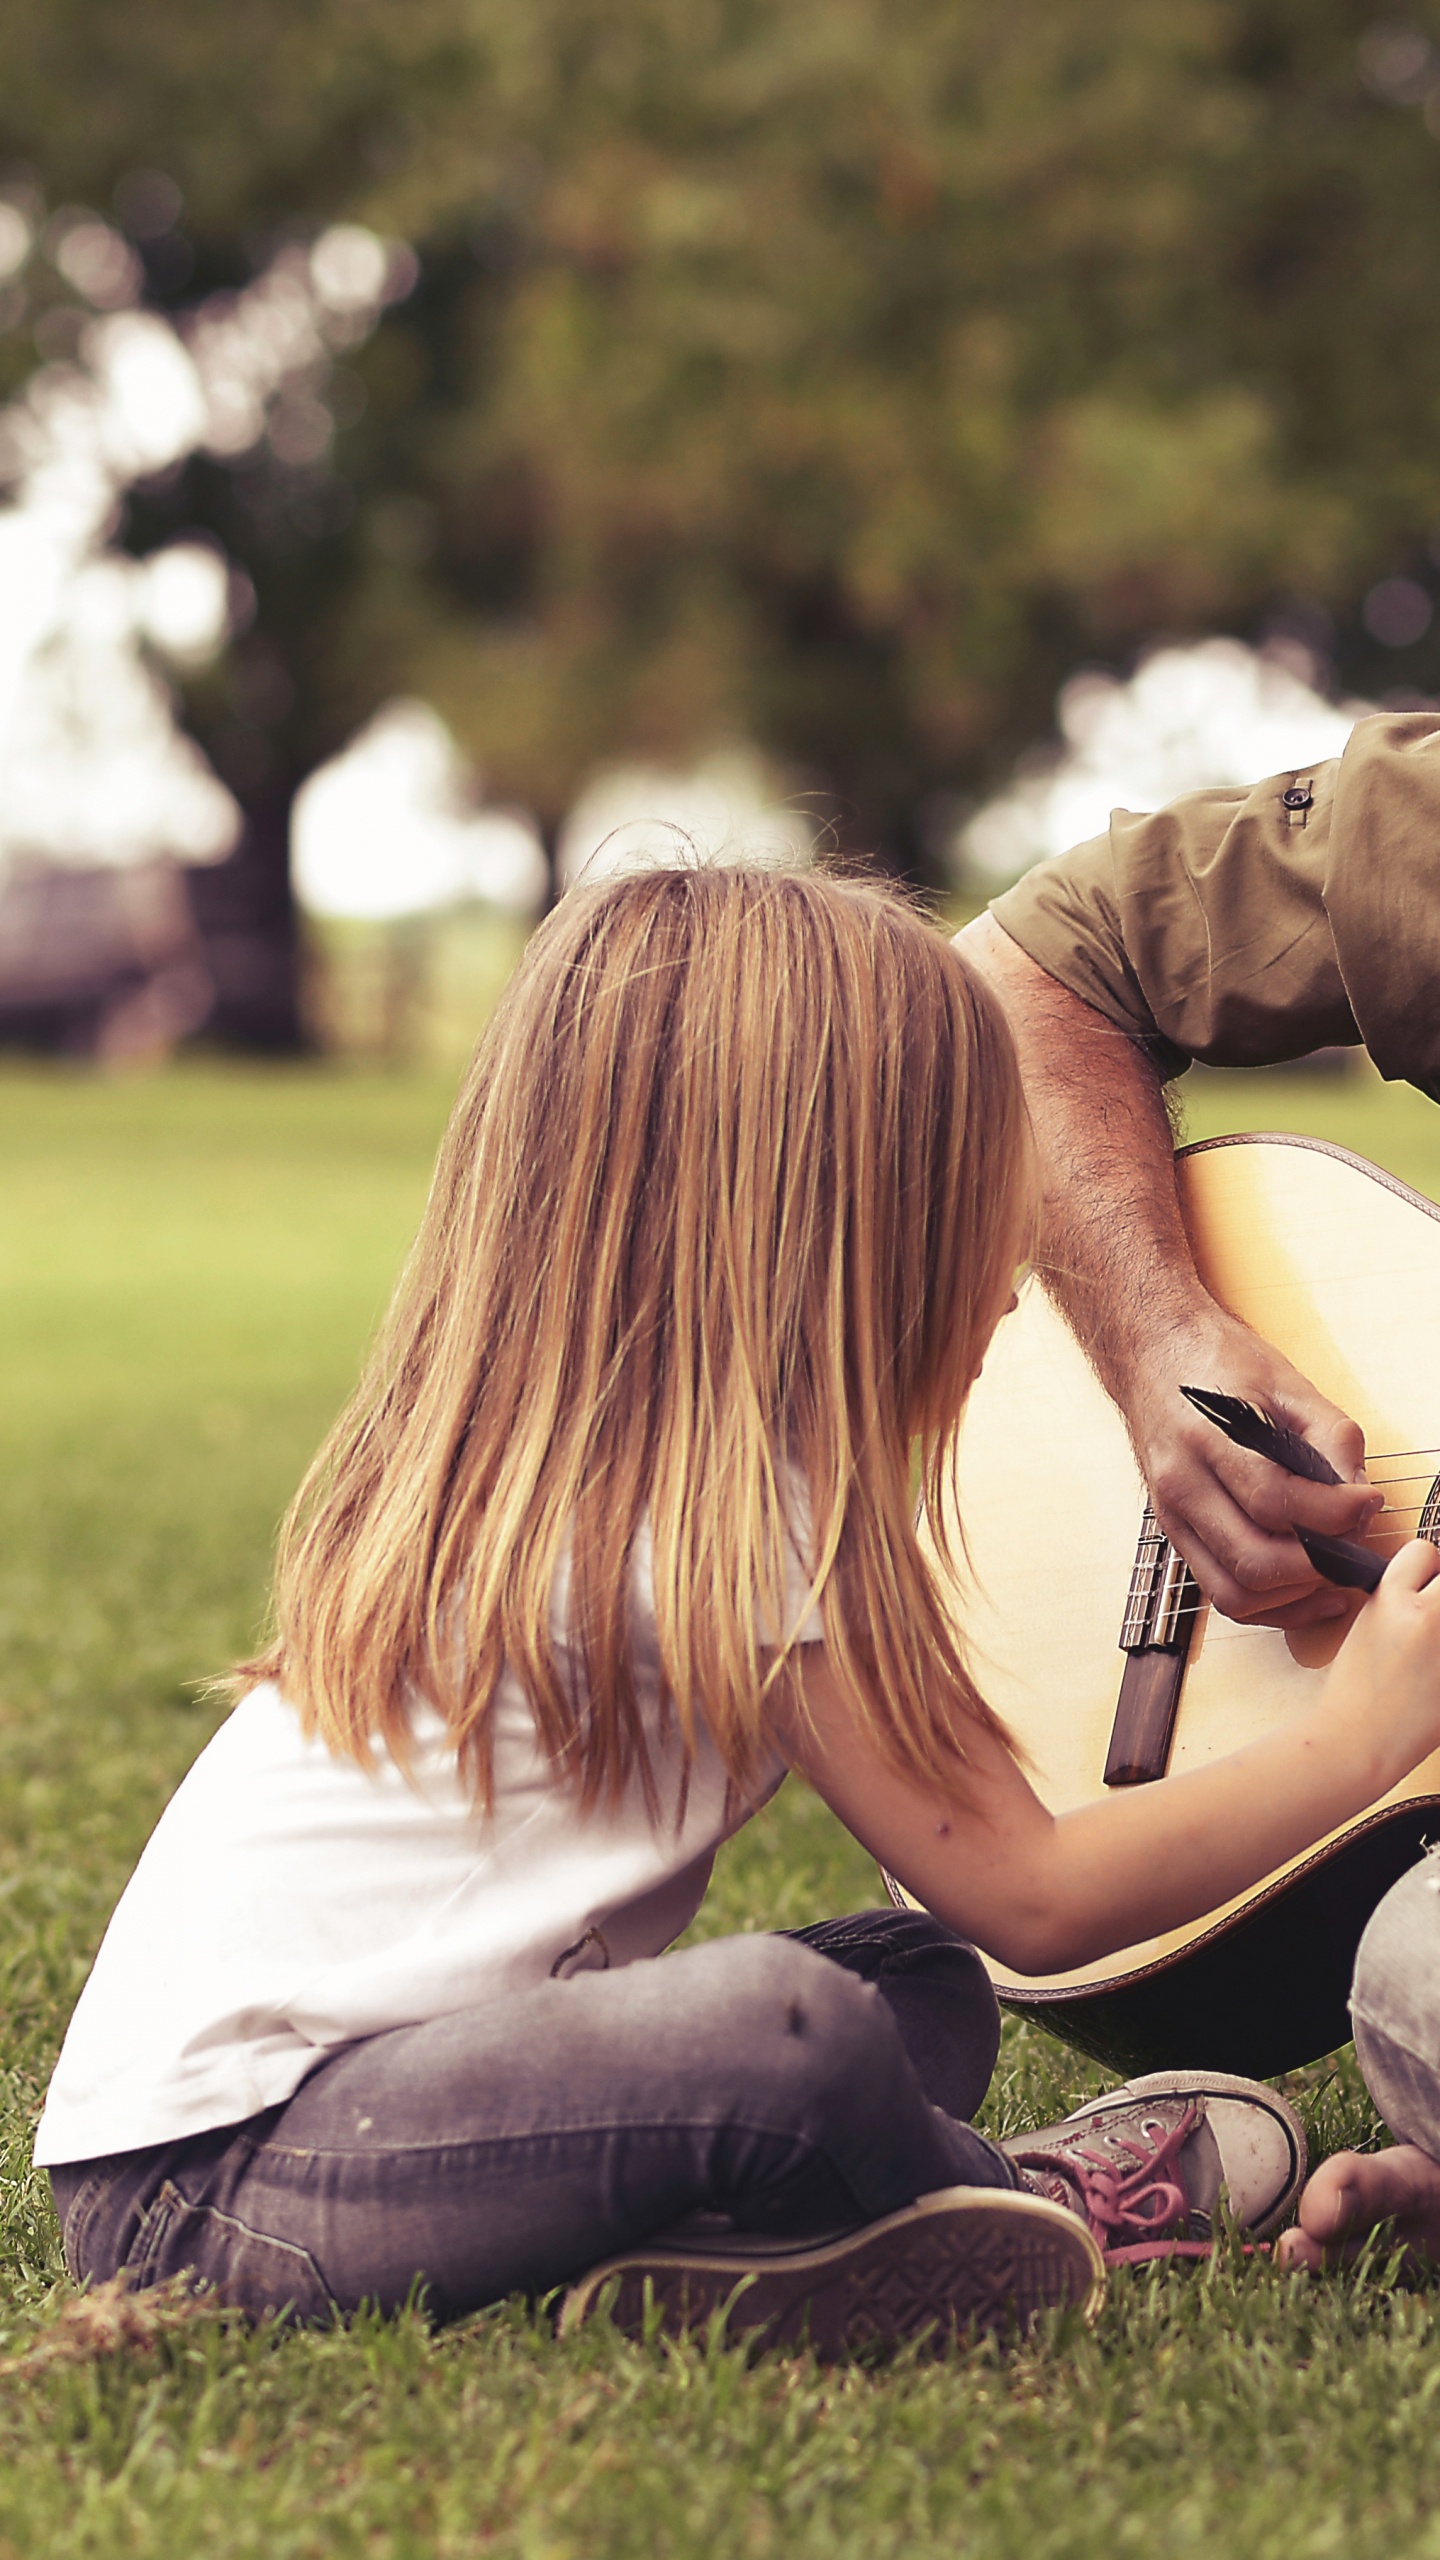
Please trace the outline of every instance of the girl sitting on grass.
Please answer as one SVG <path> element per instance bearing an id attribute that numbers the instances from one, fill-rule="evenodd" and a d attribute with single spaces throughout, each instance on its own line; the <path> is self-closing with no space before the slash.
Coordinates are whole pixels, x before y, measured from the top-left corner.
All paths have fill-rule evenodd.
<path id="1" fill-rule="evenodd" d="M 1025 2319 L 1042 2303 L 1099 2301 L 1101 2253 L 1204 2237 L 1220 2189 L 1255 2231 L 1282 2218 L 1304 2174 L 1299 2126 L 1268 2088 L 1197 2072 L 1133 2083 L 1046 2133 L 999 2145 L 971 2127 L 997 2052 L 996 2006 L 970 1936 L 1022 1973 L 1069 1967 L 1207 1911 L 1376 1798 L 1440 1742 L 1440 1555 L 1407 1547 L 1348 1638 L 1317 1706 L 1229 1761 L 1053 1819 L 1033 1793 L 977 1688 L 916 1527 L 914 1484 L 935 1537 L 948 1447 L 1032 1226 L 1027 1116 L 1003 1017 L 956 953 L 891 893 L 821 875 L 684 866 L 574 890 L 536 935 L 476 1058 L 446 1136 L 420 1236 L 363 1384 L 304 1484 L 280 1546 L 273 1646 L 165 1813 L 119 1906 L 71 2025 L 40 2127 L 74 2277 L 154 2283 L 188 2269 L 229 2302 L 313 2320 L 422 2293 L 440 2318 L 568 2284 L 570 2320 L 604 2293 L 621 2320 L 694 2318 L 748 2277 L 744 2320 L 818 2345 Z M 794 1768 L 935 1915 L 881 1912 L 663 1954 L 699 1908 L 716 1852 Z"/>

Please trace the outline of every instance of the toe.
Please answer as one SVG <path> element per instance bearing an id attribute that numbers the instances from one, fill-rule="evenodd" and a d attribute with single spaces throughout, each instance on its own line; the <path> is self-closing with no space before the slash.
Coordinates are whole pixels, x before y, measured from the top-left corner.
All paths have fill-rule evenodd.
<path id="1" fill-rule="evenodd" d="M 1275 2247 L 1275 2263 L 1283 2273 L 1317 2274 L 1324 2270 L 1327 2261 L 1322 2246 L 1301 2229 L 1291 2229 L 1280 2236 Z"/>
<path id="2" fill-rule="evenodd" d="M 1335 2154 L 1316 2171 L 1307 2184 L 1300 2200 L 1299 2217 L 1304 2234 L 1317 2243 L 1328 2244 L 1350 2236 L 1365 2220 L 1363 2181 L 1366 2164 L 1354 2153 Z M 1386 2209 L 1378 2197 L 1372 2219 Z"/>

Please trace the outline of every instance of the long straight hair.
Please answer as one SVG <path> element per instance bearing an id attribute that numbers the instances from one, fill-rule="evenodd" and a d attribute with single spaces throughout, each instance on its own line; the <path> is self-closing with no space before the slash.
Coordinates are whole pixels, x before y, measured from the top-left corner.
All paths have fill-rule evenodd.
<path id="1" fill-rule="evenodd" d="M 916 1531 L 916 1488 L 941 1555 L 944 1452 L 1028 1236 L 1032 1182 L 1026 1114 L 1003 1015 L 951 946 L 895 893 L 869 880 L 694 864 L 574 888 L 536 933 L 477 1051 L 443 1141 L 421 1230 L 363 1380 L 307 1476 L 281 1534 L 271 1650 L 244 1671 L 280 1679 L 311 1731 L 366 1765 L 379 1742 L 404 1762 L 416 1697 L 439 1709 L 480 1802 L 491 1794 L 490 1709 L 507 1663 L 524 1687 L 553 1767 L 588 1806 L 652 1775 L 631 1663 L 630 1608 L 636 1538 L 649 1518 L 662 1694 L 691 1754 L 702 1725 L 742 1791 L 766 1742 L 767 1696 L 795 1638 L 794 1543 L 799 1542 L 835 1675 L 877 1748 L 898 1772 L 956 1785 L 969 1726 L 995 1729 Z M 568 1625 L 557 1653 L 551 1602 L 568 1575 Z"/>

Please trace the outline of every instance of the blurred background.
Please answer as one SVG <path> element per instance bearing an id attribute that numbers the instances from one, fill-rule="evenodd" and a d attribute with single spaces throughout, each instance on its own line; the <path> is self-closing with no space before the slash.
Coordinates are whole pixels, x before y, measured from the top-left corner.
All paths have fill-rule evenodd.
<path id="1" fill-rule="evenodd" d="M 468 1045 L 534 918 L 569 876 L 674 824 L 701 842 L 865 848 L 961 910 L 1128 805 L 1333 752 L 1365 705 L 1429 703 L 1440 673 L 1440 8 L 1396 14 L 1341 0 L 501 0 L 11 0 L 0 24 L 0 1042 L 119 1064 L 183 1047 L 444 1062 Z"/>

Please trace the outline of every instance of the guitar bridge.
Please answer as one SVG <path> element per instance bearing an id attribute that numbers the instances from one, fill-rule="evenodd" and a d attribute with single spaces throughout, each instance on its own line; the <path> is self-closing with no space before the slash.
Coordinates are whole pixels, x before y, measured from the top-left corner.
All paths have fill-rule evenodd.
<path id="1" fill-rule="evenodd" d="M 1144 1510 L 1119 1642 L 1126 1656 L 1104 1776 L 1107 1787 L 1149 1782 L 1164 1775 L 1169 1756 L 1184 1669 L 1201 1595 L 1187 1565 L 1163 1532 L 1149 1503 Z"/>

